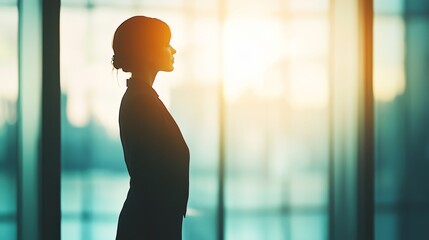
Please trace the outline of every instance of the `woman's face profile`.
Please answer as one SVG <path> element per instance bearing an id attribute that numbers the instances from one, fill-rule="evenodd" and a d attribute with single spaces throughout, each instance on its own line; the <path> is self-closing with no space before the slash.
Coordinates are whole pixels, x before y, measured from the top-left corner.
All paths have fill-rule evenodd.
<path id="1" fill-rule="evenodd" d="M 172 47 L 170 43 L 169 42 L 166 46 L 162 47 L 160 52 L 159 59 L 159 63 L 158 68 L 161 72 L 162 71 L 170 72 L 174 70 L 174 65 L 173 67 L 174 61 L 174 56 L 173 56 L 176 52 L 176 50 Z"/>
<path id="2" fill-rule="evenodd" d="M 161 71 L 170 72 L 174 70 L 174 56 L 173 56 L 176 52 L 176 50 L 169 44 L 171 43 L 167 43 L 167 44 L 153 51 L 146 52 L 141 55 L 142 56 L 141 61 L 142 59 L 141 66 L 150 66 L 150 68 L 152 68 L 156 71 Z"/>

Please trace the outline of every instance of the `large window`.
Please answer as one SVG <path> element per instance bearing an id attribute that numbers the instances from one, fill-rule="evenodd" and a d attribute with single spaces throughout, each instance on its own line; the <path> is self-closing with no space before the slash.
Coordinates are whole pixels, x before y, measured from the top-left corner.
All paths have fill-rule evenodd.
<path id="1" fill-rule="evenodd" d="M 16 1 L 7 1 L 5 2 L 0 2 L 0 84 L 0 178 L 0 238 L 7 240 L 16 239 L 17 227 L 17 168 L 17 107 L 18 85 L 18 50 L 17 46 L 18 26 L 18 14 L 16 6 Z"/>
<path id="2" fill-rule="evenodd" d="M 177 50 L 175 71 L 171 73 L 160 73 L 155 84 L 160 96 L 177 120 L 191 149 L 191 183 L 189 213 L 184 225 L 184 239 L 217 239 L 219 145 L 222 140 L 225 145 L 225 160 L 224 213 L 225 239 L 282 239 L 286 236 L 295 239 L 327 239 L 327 229 L 328 95 L 328 44 L 329 40 L 328 1 L 320 1 L 310 4 L 299 1 L 276 1 L 247 3 L 242 1 L 227 1 L 226 6 L 214 1 L 158 1 L 122 3 L 118 1 L 81 3 L 77 1 L 64 1 L 62 5 L 61 28 L 62 139 L 63 154 L 62 189 L 62 235 L 64 239 L 105 239 L 115 234 L 117 218 L 128 189 L 128 180 L 118 135 L 118 110 L 127 75 L 113 70 L 110 62 L 112 37 L 116 27 L 129 16 L 140 14 L 158 17 L 169 23 L 172 29 L 172 44 Z M 220 132 L 219 111 L 224 111 L 224 139 L 219 140 Z M 220 85 L 224 91 L 223 99 L 219 99 Z M 315 231 L 306 231 L 309 226 Z"/>
<path id="3" fill-rule="evenodd" d="M 429 194 L 425 187 L 429 181 L 428 80 L 429 0 L 374 0 L 374 37 L 370 39 L 372 1 L 354 0 L 278 0 L 256 1 L 234 0 L 61 0 L 60 42 L 61 99 L 57 99 L 58 89 L 51 90 L 49 83 L 58 83 L 55 45 L 58 34 L 49 34 L 58 23 L 50 12 L 56 7 L 42 9 L 39 1 L 0 0 L 0 238 L 5 240 L 38 238 L 34 234 L 50 232 L 47 218 L 58 223 L 58 211 L 47 208 L 47 203 L 58 203 L 57 181 L 47 182 L 58 174 L 56 155 L 46 157 L 46 152 L 56 152 L 60 149 L 48 143 L 60 132 L 46 122 L 61 113 L 61 235 L 64 240 L 114 239 L 119 214 L 128 189 L 129 179 L 124 162 L 118 129 L 118 110 L 128 74 L 113 70 L 111 63 L 113 33 L 119 24 L 132 15 L 148 15 L 165 20 L 172 28 L 172 45 L 177 49 L 175 72 L 159 73 L 154 87 L 177 121 L 191 150 L 190 193 L 188 214 L 184 222 L 184 239 L 308 240 L 361 240 L 362 229 L 372 235 L 372 226 L 364 224 L 375 219 L 375 240 L 423 239 L 429 235 L 428 220 Z M 49 104 L 46 99 L 61 101 L 61 111 Z M 373 92 L 371 92 L 371 67 L 373 67 Z M 373 63 L 368 57 L 373 46 Z M 368 181 L 374 172 L 375 182 Z M 371 167 L 374 156 L 375 173 Z"/>

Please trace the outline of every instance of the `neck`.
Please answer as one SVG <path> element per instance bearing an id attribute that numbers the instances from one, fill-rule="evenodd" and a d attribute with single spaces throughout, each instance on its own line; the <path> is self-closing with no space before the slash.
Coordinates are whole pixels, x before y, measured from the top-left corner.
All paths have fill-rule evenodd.
<path id="1" fill-rule="evenodd" d="M 150 71 L 146 69 L 147 70 L 141 71 L 139 71 L 133 72 L 131 78 L 137 81 L 142 81 L 149 85 L 150 86 L 152 86 L 155 80 L 156 74 L 157 76 L 158 71 Z"/>

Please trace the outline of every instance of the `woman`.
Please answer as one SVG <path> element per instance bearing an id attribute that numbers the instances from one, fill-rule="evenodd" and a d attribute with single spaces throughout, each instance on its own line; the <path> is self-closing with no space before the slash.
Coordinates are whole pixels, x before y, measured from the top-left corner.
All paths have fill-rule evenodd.
<path id="1" fill-rule="evenodd" d="M 170 44 L 171 33 L 167 24 L 158 19 L 141 16 L 134 16 L 123 22 L 117 29 L 114 35 L 113 44 L 114 55 L 112 61 L 115 68 L 132 73 L 131 78 L 127 80 L 127 89 L 123 97 L 119 113 L 119 119 L 120 133 L 125 161 L 130 177 L 130 188 L 118 220 L 117 240 L 172 240 L 181 239 L 183 217 L 185 216 L 188 198 L 189 176 L 189 150 L 175 121 L 161 101 L 152 86 L 158 71 L 173 71 L 174 55 L 176 51 Z"/>

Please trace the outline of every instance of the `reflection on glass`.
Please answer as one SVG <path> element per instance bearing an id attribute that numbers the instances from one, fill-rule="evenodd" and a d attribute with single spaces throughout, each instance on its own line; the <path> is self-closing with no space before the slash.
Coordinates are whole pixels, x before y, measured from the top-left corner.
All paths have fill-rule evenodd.
<path id="1" fill-rule="evenodd" d="M 18 54 L 17 47 L 18 18 L 16 6 L 10 5 L 2 7 L 0 3 L 0 70 L 1 74 L 0 81 L 0 172 L 0 235 L 1 239 L 10 240 L 16 239 L 17 235 L 16 220 L 17 222 L 17 195 L 16 191 L 17 181 L 16 167 L 17 161 L 17 105 L 18 83 L 18 62 L 17 58 Z"/>

